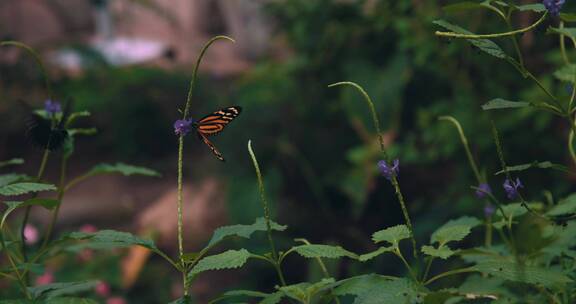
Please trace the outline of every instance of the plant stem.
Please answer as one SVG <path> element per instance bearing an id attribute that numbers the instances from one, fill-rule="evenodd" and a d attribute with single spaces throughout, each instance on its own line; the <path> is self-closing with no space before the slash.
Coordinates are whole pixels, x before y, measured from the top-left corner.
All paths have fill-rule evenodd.
<path id="1" fill-rule="evenodd" d="M 188 281 L 184 259 L 183 236 L 183 160 L 184 140 L 184 136 L 183 134 L 178 137 L 178 176 L 177 180 L 178 186 L 177 195 L 178 239 L 178 243 L 180 271 L 182 272 L 184 295 L 186 298 L 188 295 L 189 283 Z M 207 50 L 211 44 L 220 39 L 225 39 L 234 42 L 234 40 L 226 36 L 216 36 L 207 42 L 202 49 L 195 64 L 187 96 L 185 107 L 182 113 L 182 120 L 186 119 L 189 113 L 191 102 L 193 95 L 194 84 L 195 85 L 200 64 Z"/>
<path id="2" fill-rule="evenodd" d="M 474 159 L 470 149 L 468 141 L 460 124 L 454 117 L 450 116 L 442 116 L 437 119 L 451 122 L 456 128 L 459 134 L 461 142 L 464 147 L 469 163 L 477 180 L 479 184 L 486 182 L 482 178 L 479 171 L 478 167 Z"/>
<path id="3" fill-rule="evenodd" d="M 382 134 L 380 129 L 380 125 L 378 117 L 375 108 L 374 104 L 370 97 L 364 89 L 359 85 L 353 82 L 340 82 L 328 85 L 328 87 L 332 87 L 344 85 L 348 85 L 353 87 L 357 89 L 363 96 L 369 108 L 372 115 L 373 123 L 376 131 L 380 146 L 381 151 L 383 154 L 385 159 L 389 164 L 390 159 L 386 151 Z M 391 176 L 391 181 L 394 187 L 396 196 L 400 204 L 405 221 L 410 231 L 413 250 L 413 255 L 416 260 L 418 257 L 416 243 L 414 232 L 411 220 L 397 179 L 396 174 L 392 173 Z"/>
<path id="4" fill-rule="evenodd" d="M 564 36 L 561 32 L 564 28 L 564 21 L 561 20 L 559 25 L 560 33 L 559 37 L 560 41 L 560 48 L 563 60 L 566 65 L 572 64 L 571 63 L 568 56 L 567 55 L 565 44 L 565 34 Z"/>
<path id="5" fill-rule="evenodd" d="M 41 249 L 47 246 L 51 238 L 56 221 L 58 217 L 61 204 L 65 193 L 67 164 L 68 159 L 63 153 L 61 162 L 60 175 L 57 199 L 59 203 L 55 209 L 52 213 L 52 217 L 47 230 L 45 234 L 43 243 Z"/>
<path id="6" fill-rule="evenodd" d="M 439 279 L 449 276 L 462 273 L 475 272 L 477 272 L 477 270 L 472 267 L 470 267 L 468 268 L 458 269 L 445 272 L 433 277 L 425 282 L 424 285 L 428 285 L 433 282 Z"/>
<path id="7" fill-rule="evenodd" d="M 546 19 L 547 13 L 544 13 L 535 23 L 527 27 L 520 29 L 501 33 L 487 34 L 464 34 L 452 32 L 448 32 L 436 31 L 434 35 L 445 37 L 457 38 L 468 39 L 486 39 L 504 37 L 511 36 L 527 32 L 533 29 L 543 22 Z"/>
<path id="8" fill-rule="evenodd" d="M 252 148 L 251 141 L 250 139 L 248 142 L 248 150 L 254 166 L 257 177 L 258 182 L 258 186 L 260 194 L 260 198 L 262 203 L 266 225 L 268 241 L 270 246 L 272 257 L 275 262 L 275 267 L 282 285 L 285 286 L 286 282 L 280 267 L 279 258 L 272 235 L 271 220 L 269 205 L 266 197 L 264 185 L 262 176 L 258 162 Z"/>

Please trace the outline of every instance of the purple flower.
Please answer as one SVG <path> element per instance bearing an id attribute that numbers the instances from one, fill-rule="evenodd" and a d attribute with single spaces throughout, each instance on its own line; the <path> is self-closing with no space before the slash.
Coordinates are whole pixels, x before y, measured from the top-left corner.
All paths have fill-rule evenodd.
<path id="1" fill-rule="evenodd" d="M 515 199 L 518 195 L 518 189 L 520 188 L 524 188 L 523 184 L 520 181 L 517 177 L 515 181 L 509 180 L 511 179 L 506 179 L 504 183 L 503 182 L 503 187 L 507 194 L 507 196 L 510 200 Z"/>
<path id="2" fill-rule="evenodd" d="M 558 16 L 561 9 L 565 2 L 565 0 L 543 0 L 543 4 L 551 15 L 554 16 Z"/>
<path id="3" fill-rule="evenodd" d="M 388 164 L 385 160 L 380 160 L 377 164 L 381 174 L 386 178 L 386 179 L 391 180 L 393 175 L 395 176 L 399 174 L 399 160 L 396 158 L 393 162 L 392 166 Z"/>
<path id="4" fill-rule="evenodd" d="M 491 204 L 489 203 L 485 205 L 484 209 L 484 213 L 486 217 L 490 217 L 494 214 L 495 210 L 495 207 Z"/>
<path id="5" fill-rule="evenodd" d="M 53 116 L 54 115 L 61 112 L 62 111 L 61 106 L 62 105 L 58 102 L 49 99 L 44 102 L 44 108 L 47 113 Z"/>
<path id="6" fill-rule="evenodd" d="M 475 193 L 478 198 L 484 198 L 488 195 L 486 194 L 492 194 L 492 191 L 490 186 L 486 183 L 482 183 L 476 188 L 478 188 Z"/>
<path id="7" fill-rule="evenodd" d="M 191 118 L 190 120 L 177 120 L 174 124 L 174 130 L 176 135 L 186 136 L 185 135 L 190 131 L 192 123 L 192 122 Z"/>

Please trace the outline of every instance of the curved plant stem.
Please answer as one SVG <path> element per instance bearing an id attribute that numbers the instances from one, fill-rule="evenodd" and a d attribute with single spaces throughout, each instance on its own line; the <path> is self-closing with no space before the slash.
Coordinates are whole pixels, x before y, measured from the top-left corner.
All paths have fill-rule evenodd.
<path id="1" fill-rule="evenodd" d="M 183 239 L 183 210 L 182 206 L 183 202 L 183 161 L 184 139 L 184 135 L 180 135 L 178 139 L 178 176 L 177 180 L 178 186 L 177 195 L 178 239 L 178 244 L 180 269 L 182 273 L 183 280 L 184 296 L 188 296 L 189 283 L 187 277 L 186 269 L 184 260 Z M 193 72 L 187 96 L 185 107 L 182 113 L 182 119 L 185 120 L 189 113 L 193 92 L 194 86 L 196 82 L 199 67 L 204 56 L 208 48 L 217 40 L 224 39 L 234 42 L 234 40 L 226 36 L 216 36 L 207 42 L 202 49 L 197 59 Z"/>
<path id="2" fill-rule="evenodd" d="M 559 31 L 560 47 L 561 53 L 564 63 L 567 65 L 571 64 L 571 63 L 567 54 L 565 44 L 565 35 L 561 33 L 564 28 L 564 21 L 561 20 L 559 25 L 560 33 Z"/>
<path id="3" fill-rule="evenodd" d="M 385 159 L 389 164 L 390 159 L 386 151 L 382 134 L 380 129 L 380 125 L 379 121 L 374 104 L 370 97 L 364 89 L 359 85 L 353 82 L 347 82 L 340 82 L 328 85 L 328 87 L 332 87 L 344 85 L 348 85 L 353 87 L 357 89 L 363 96 L 371 112 L 374 125 L 378 138 L 381 151 L 383 154 Z M 395 190 L 396 195 L 401 207 L 406 224 L 410 231 L 413 250 L 413 255 L 416 260 L 418 256 L 415 237 L 413 228 L 411 220 L 405 203 L 404 198 L 399 185 L 398 180 L 395 174 L 391 174 L 391 181 Z"/>
<path id="4" fill-rule="evenodd" d="M 279 260 L 272 234 L 270 211 L 268 202 L 266 197 L 264 185 L 259 165 L 256 157 L 252 149 L 251 140 L 249 140 L 247 145 L 249 153 L 253 163 L 257 177 L 260 196 L 264 211 L 265 221 L 266 221 L 267 235 L 271 251 L 272 257 L 275 262 L 275 267 L 280 280 L 282 285 L 285 286 L 286 282 L 280 267 Z"/>
<path id="5" fill-rule="evenodd" d="M 472 267 L 470 267 L 468 268 L 458 269 L 445 272 L 431 278 L 424 283 L 424 285 L 428 285 L 433 282 L 439 279 L 453 275 L 460 274 L 460 273 L 477 272 L 477 270 Z"/>
<path id="6" fill-rule="evenodd" d="M 49 99 L 52 99 L 53 95 L 52 94 L 51 84 L 44 64 L 39 54 L 31 47 L 21 42 L 15 41 L 1 41 L 0 46 L 14 46 L 22 49 L 26 51 L 33 57 L 40 69 L 44 80 L 47 93 Z"/>
<path id="7" fill-rule="evenodd" d="M 65 192 L 66 187 L 66 180 L 67 162 L 67 158 L 63 153 L 61 162 L 59 183 L 57 199 L 59 203 L 58 204 L 55 209 L 52 213 L 52 217 L 47 230 L 46 231 L 43 242 L 41 248 L 43 248 L 47 246 L 51 238 L 55 224 L 59 214 L 59 212 Z"/>
<path id="8" fill-rule="evenodd" d="M 479 171 L 478 167 L 474 159 L 470 149 L 468 141 L 460 124 L 454 117 L 450 116 L 442 116 L 437 119 L 451 122 L 456 128 L 459 134 L 461 142 L 464 147 L 470 166 L 479 184 L 485 182 L 482 178 Z"/>
<path id="9" fill-rule="evenodd" d="M 487 34 L 464 34 L 452 32 L 448 32 L 436 31 L 434 35 L 445 37 L 457 38 L 468 39 L 486 39 L 504 37 L 511 36 L 527 32 L 535 28 L 540 24 L 546 19 L 547 13 L 544 13 L 535 23 L 529 26 L 524 28 L 506 32 L 501 33 Z"/>

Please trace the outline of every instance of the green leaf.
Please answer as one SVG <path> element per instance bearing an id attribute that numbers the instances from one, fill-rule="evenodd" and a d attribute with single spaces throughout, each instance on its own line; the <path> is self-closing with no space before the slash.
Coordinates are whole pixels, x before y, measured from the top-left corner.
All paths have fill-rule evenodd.
<path id="1" fill-rule="evenodd" d="M 572 13 L 560 13 L 560 19 L 566 22 L 576 22 L 576 14 Z"/>
<path id="2" fill-rule="evenodd" d="M 484 110 L 506 109 L 511 108 L 519 108 L 528 107 L 532 106 L 532 104 L 528 102 L 515 101 L 511 101 L 499 98 L 498 98 L 491 100 L 482 106 L 483 111 Z"/>
<path id="3" fill-rule="evenodd" d="M 68 126 L 72 124 L 73 122 L 79 118 L 92 116 L 91 115 L 91 113 L 87 111 L 83 111 L 79 112 L 75 112 L 71 114 L 67 122 L 66 123 Z"/>
<path id="4" fill-rule="evenodd" d="M 572 64 L 570 65 L 566 65 L 561 68 L 555 72 L 554 71 L 554 76 L 558 79 L 565 82 L 574 83 L 576 82 L 576 64 Z"/>
<path id="5" fill-rule="evenodd" d="M 264 218 L 257 218 L 254 224 L 248 225 L 241 225 L 243 224 L 236 225 L 226 226 L 216 229 L 212 237 L 207 246 L 208 247 L 212 247 L 226 238 L 234 236 L 239 237 L 246 238 L 250 238 L 254 232 L 263 231 L 267 231 L 266 222 Z M 280 231 L 284 231 L 288 226 L 280 225 L 274 222 L 271 222 L 271 226 L 272 230 Z"/>
<path id="6" fill-rule="evenodd" d="M 134 245 L 138 245 L 154 251 L 159 252 L 159 250 L 156 246 L 153 241 L 137 237 L 130 233 L 111 230 L 101 230 L 94 233 L 77 232 L 73 232 L 63 237 L 63 239 L 86 240 L 94 244 L 103 245 L 100 248 L 106 249 L 122 247 L 126 247 Z"/>
<path id="7" fill-rule="evenodd" d="M 467 39 L 467 41 L 484 52 L 490 55 L 500 59 L 508 59 L 509 57 L 504 52 L 497 44 L 490 40 L 486 39 Z M 445 28 L 453 32 L 461 34 L 475 34 L 462 28 L 458 26 L 452 24 L 444 20 L 437 20 L 432 22 L 440 26 Z"/>
<path id="8" fill-rule="evenodd" d="M 503 260 L 488 260 L 482 261 L 472 267 L 474 270 L 507 280 L 532 284 L 542 285 L 548 287 L 572 282 L 572 280 L 561 272 L 553 270 L 549 268 L 542 268 L 537 266 L 523 265 L 513 261 Z"/>
<path id="9" fill-rule="evenodd" d="M 0 175 L 0 187 L 3 186 L 14 183 L 15 182 L 20 182 L 31 178 L 26 175 L 20 174 L 6 174 L 4 175 Z"/>
<path id="10" fill-rule="evenodd" d="M 417 288 L 409 279 L 403 278 L 392 278 L 372 274 L 354 277 L 337 282 L 338 286 L 334 288 L 333 294 L 337 296 L 351 295 L 355 296 L 354 304 L 371 304 L 394 303 L 411 303 L 416 300 L 418 293 Z"/>
<path id="11" fill-rule="evenodd" d="M 87 175 L 90 176 L 100 175 L 107 174 L 121 174 L 125 176 L 138 175 L 157 177 L 162 176 L 157 172 L 153 170 L 143 167 L 134 166 L 122 163 L 117 163 L 115 164 L 101 164 L 97 165 L 90 170 Z"/>
<path id="12" fill-rule="evenodd" d="M 380 255 L 385 253 L 394 252 L 394 247 L 380 247 L 380 248 L 372 252 L 360 255 L 358 258 L 359 261 L 364 262 L 368 261 Z"/>
<path id="13" fill-rule="evenodd" d="M 349 257 L 355 259 L 359 256 L 345 249 L 340 246 L 335 246 L 319 244 L 311 244 L 309 245 L 304 245 L 298 246 L 293 248 L 297 253 L 306 258 L 332 258 Z"/>
<path id="14" fill-rule="evenodd" d="M 291 285 L 280 287 L 279 290 L 289 297 L 299 301 L 303 303 L 308 303 L 307 299 L 313 298 L 314 296 L 325 288 L 332 285 L 336 281 L 332 278 L 325 278 L 318 282 L 312 284 L 307 282 Z"/>
<path id="15" fill-rule="evenodd" d="M 448 222 L 434 232 L 431 237 L 431 243 L 439 243 L 441 246 L 449 242 L 454 241 L 459 241 L 466 237 L 471 231 L 471 229 L 479 225 L 482 222 L 476 218 L 472 217 L 461 217 L 461 218 L 454 220 Z"/>
<path id="16" fill-rule="evenodd" d="M 512 166 L 507 166 L 505 170 L 502 170 L 495 173 L 495 175 L 499 175 L 508 172 L 518 172 L 523 171 L 534 168 L 543 169 L 552 169 L 560 171 L 569 173 L 570 171 L 568 168 L 562 165 L 552 163 L 548 161 L 541 162 L 535 161 L 531 163 L 530 163 Z"/>
<path id="17" fill-rule="evenodd" d="M 55 298 L 51 298 L 47 300 L 42 300 L 42 302 L 35 301 L 22 299 L 23 300 L 0 300 L 0 304 L 41 304 L 39 303 L 46 304 L 98 304 L 98 302 L 94 300 L 86 298 L 66 297 L 59 297 Z"/>
<path id="18" fill-rule="evenodd" d="M 544 5 L 540 3 L 532 3 L 534 4 L 529 4 L 519 5 L 513 6 L 520 11 L 530 11 L 538 13 L 541 13 L 546 11 L 546 9 Z"/>
<path id="19" fill-rule="evenodd" d="M 98 282 L 96 281 L 85 281 L 81 282 L 54 283 L 33 287 L 28 287 L 28 290 L 32 295 L 35 299 L 42 298 L 50 299 L 62 296 L 84 292 L 93 290 Z"/>
<path id="20" fill-rule="evenodd" d="M 190 297 L 189 296 L 185 296 L 169 303 L 170 304 L 192 304 L 192 301 Z"/>
<path id="21" fill-rule="evenodd" d="M 0 228 L 4 227 L 4 224 L 9 215 L 14 211 L 19 208 L 30 206 L 40 206 L 45 208 L 49 210 L 52 210 L 61 203 L 57 200 L 53 199 L 35 198 L 32 198 L 34 199 L 29 199 L 25 201 L 12 201 L 4 202 L 8 207 L 4 212 L 0 221 Z"/>
<path id="22" fill-rule="evenodd" d="M 382 242 L 384 241 L 390 243 L 394 247 L 398 247 L 399 240 L 400 241 L 411 237 L 410 231 L 406 225 L 399 225 L 391 227 L 375 232 L 372 236 L 372 240 L 376 243 Z"/>
<path id="23" fill-rule="evenodd" d="M 425 245 L 421 247 L 421 250 L 424 254 L 435 257 L 438 257 L 442 259 L 447 259 L 456 253 L 447 246 L 442 246 L 438 248 L 436 248 L 432 246 Z"/>
<path id="24" fill-rule="evenodd" d="M 198 274 L 205 271 L 213 270 L 217 270 L 239 268 L 243 266 L 252 255 L 252 254 L 245 249 L 239 250 L 229 250 L 222 253 L 210 256 L 205 257 L 198 262 L 189 273 L 188 276 L 191 279 Z"/>
<path id="25" fill-rule="evenodd" d="M 36 274 L 40 274 L 44 273 L 45 269 L 43 265 L 42 264 L 30 263 L 18 263 L 16 267 L 17 270 L 29 271 Z M 15 272 L 13 267 L 10 267 L 5 269 L 0 270 L 0 272 L 9 273 Z"/>
<path id="26" fill-rule="evenodd" d="M 550 209 L 547 213 L 547 215 L 554 216 L 566 215 L 571 214 L 576 212 L 576 193 L 574 193 L 562 200 L 557 205 Z"/>
<path id="27" fill-rule="evenodd" d="M 0 161 L 0 168 L 13 165 L 17 165 L 24 164 L 24 160 L 20 158 L 15 158 L 8 160 L 4 161 Z"/>
<path id="28" fill-rule="evenodd" d="M 558 28 L 549 27 L 547 31 L 548 34 L 552 34 L 550 33 L 556 34 L 560 34 L 572 39 L 576 39 L 576 28 L 571 28 L 567 27 L 563 28 L 562 29 Z M 564 66 L 567 67 L 571 67 L 569 66 Z M 566 80 L 569 81 L 573 81 L 571 80 Z"/>
<path id="29" fill-rule="evenodd" d="M 37 183 L 24 182 L 20 183 L 16 183 L 7 185 L 0 187 L 0 195 L 7 196 L 16 196 L 34 192 L 50 191 L 54 191 L 58 189 L 53 185 L 49 184 Z"/>
<path id="30" fill-rule="evenodd" d="M 78 128 L 74 129 L 69 129 L 68 132 L 71 137 L 73 137 L 77 135 L 90 136 L 97 134 L 98 130 L 95 128 Z"/>

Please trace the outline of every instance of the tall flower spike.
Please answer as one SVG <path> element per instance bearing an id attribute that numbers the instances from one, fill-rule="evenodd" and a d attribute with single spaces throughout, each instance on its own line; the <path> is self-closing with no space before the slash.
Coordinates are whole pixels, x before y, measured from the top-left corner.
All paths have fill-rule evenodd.
<path id="1" fill-rule="evenodd" d="M 192 123 L 192 120 L 176 120 L 174 124 L 174 128 L 175 134 L 180 136 L 180 135 L 184 136 L 190 132 Z"/>
<path id="2" fill-rule="evenodd" d="M 380 160 L 378 163 L 378 167 L 380 171 L 380 172 L 386 179 L 391 180 L 393 175 L 395 175 L 395 176 L 399 174 L 399 159 L 395 159 L 392 164 L 393 165 L 389 165 L 385 160 Z"/>
<path id="3" fill-rule="evenodd" d="M 543 0 L 543 4 L 551 15 L 554 16 L 558 16 L 563 5 L 564 5 L 565 1 L 566 0 Z"/>
<path id="4" fill-rule="evenodd" d="M 478 198 L 485 198 L 488 194 L 492 194 L 492 191 L 490 186 L 486 183 L 483 183 L 479 185 L 478 188 L 475 193 Z"/>
<path id="5" fill-rule="evenodd" d="M 44 103 L 44 108 L 47 113 L 52 116 L 58 113 L 62 112 L 61 104 L 59 102 L 48 99 Z"/>
<path id="6" fill-rule="evenodd" d="M 503 187 L 507 194 L 507 197 L 511 200 L 515 199 L 518 195 L 519 194 L 518 189 L 523 188 L 525 188 L 519 179 L 520 178 L 516 178 L 515 182 L 507 178 L 503 184 Z"/>

